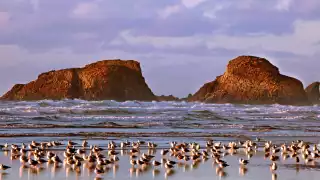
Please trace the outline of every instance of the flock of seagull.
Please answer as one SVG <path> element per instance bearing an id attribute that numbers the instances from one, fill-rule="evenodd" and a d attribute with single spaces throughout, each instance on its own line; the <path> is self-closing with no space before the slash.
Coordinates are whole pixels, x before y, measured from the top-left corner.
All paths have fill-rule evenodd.
<path id="1" fill-rule="evenodd" d="M 190 161 L 194 163 L 204 160 L 212 159 L 212 163 L 217 165 L 217 171 L 222 171 L 230 165 L 223 158 L 226 154 L 237 154 L 238 150 L 242 150 L 249 155 L 259 151 L 264 152 L 264 156 L 270 160 L 270 170 L 273 174 L 278 168 L 277 161 L 279 161 L 279 155 L 294 158 L 296 163 L 300 163 L 300 156 L 306 164 L 314 161 L 320 157 L 320 152 L 316 144 L 313 145 L 307 142 L 300 140 L 290 142 L 292 143 L 279 145 L 274 144 L 270 141 L 262 142 L 258 139 L 254 141 L 250 140 L 239 142 L 231 142 L 224 144 L 220 142 L 215 142 L 209 139 L 202 148 L 199 143 L 194 142 L 188 143 L 169 142 L 170 148 L 161 150 L 160 154 L 162 158 L 160 161 L 155 160 L 156 157 L 152 154 L 146 153 L 140 153 L 143 148 L 151 150 L 159 149 L 158 145 L 152 142 L 139 141 L 131 142 L 127 141 L 116 143 L 113 141 L 108 142 L 108 146 L 104 148 L 95 145 L 91 145 L 85 140 L 80 144 L 69 140 L 65 146 L 62 142 L 57 141 L 47 142 L 37 142 L 33 141 L 26 146 L 23 142 L 20 146 L 15 144 L 7 145 L 9 144 L 0 145 L 0 149 L 4 151 L 11 151 L 11 159 L 19 159 L 22 165 L 27 165 L 31 168 L 37 167 L 44 163 L 49 163 L 58 166 L 63 163 L 74 168 L 78 168 L 84 163 L 88 163 L 95 173 L 99 175 L 105 173 L 105 168 L 111 164 L 116 164 L 119 160 L 119 150 L 124 150 L 128 151 L 130 158 L 129 162 L 133 168 L 139 168 L 143 169 L 152 167 L 156 168 L 160 166 L 165 167 L 166 173 L 170 173 L 175 167 L 177 163 Z M 66 147 L 63 153 L 64 158 L 60 158 L 54 151 L 54 147 Z M 248 159 L 239 158 L 239 165 L 244 168 L 250 163 Z M 0 170 L 4 171 L 12 167 L 8 166 L 9 165 L 0 164 Z M 258 143 L 263 146 L 258 147 Z"/>

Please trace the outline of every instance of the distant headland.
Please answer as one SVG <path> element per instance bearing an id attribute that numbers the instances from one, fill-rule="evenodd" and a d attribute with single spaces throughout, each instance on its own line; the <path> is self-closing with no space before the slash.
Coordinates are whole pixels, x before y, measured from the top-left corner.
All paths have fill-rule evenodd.
<path id="1" fill-rule="evenodd" d="M 50 99 L 54 100 L 67 99 L 102 100 L 109 100 L 124 101 L 128 100 L 151 101 L 197 101 L 209 103 L 259 104 L 307 105 L 316 104 L 320 104 L 319 82 L 312 83 L 304 91 L 302 82 L 292 77 L 282 75 L 277 67 L 271 64 L 267 59 L 253 56 L 239 56 L 228 63 L 225 73 L 219 76 L 213 81 L 205 84 L 194 94 L 182 99 L 177 98 L 173 96 L 156 96 L 146 83 L 141 70 L 140 63 L 134 60 L 105 60 L 86 65 L 86 67 L 65 69 L 43 73 L 39 75 L 37 79 L 26 84 L 17 84 L 9 91 L 0 98 L 2 100 L 35 100 Z"/>

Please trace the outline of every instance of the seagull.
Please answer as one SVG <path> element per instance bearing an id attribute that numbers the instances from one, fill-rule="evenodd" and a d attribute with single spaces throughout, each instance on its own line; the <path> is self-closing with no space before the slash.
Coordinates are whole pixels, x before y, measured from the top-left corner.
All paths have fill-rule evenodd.
<path id="1" fill-rule="evenodd" d="M 249 160 L 245 160 L 241 158 L 240 157 L 239 162 L 241 165 L 247 165 L 249 162 Z"/>
<path id="2" fill-rule="evenodd" d="M 157 161 L 153 160 L 155 161 L 152 162 L 153 166 L 157 166 L 161 165 L 161 163 Z"/>
<path id="3" fill-rule="evenodd" d="M 40 143 L 38 143 L 34 141 L 32 141 L 31 144 L 33 146 L 40 146 Z"/>
<path id="4" fill-rule="evenodd" d="M 96 174 L 103 174 L 105 171 L 100 167 L 96 167 L 94 171 Z"/>
<path id="5" fill-rule="evenodd" d="M 85 153 L 85 150 L 83 149 L 77 149 L 77 151 L 76 152 L 80 155 Z"/>
<path id="6" fill-rule="evenodd" d="M 270 167 L 270 170 L 274 171 L 277 170 L 277 164 L 274 162 L 273 161 Z"/>
<path id="7" fill-rule="evenodd" d="M 62 163 L 61 159 L 56 155 L 55 155 L 51 158 L 54 163 Z"/>
<path id="8" fill-rule="evenodd" d="M 142 144 L 141 145 L 145 144 L 145 141 L 142 141 L 138 140 L 138 144 Z"/>
<path id="9" fill-rule="evenodd" d="M 75 161 L 71 158 L 70 157 L 66 159 L 68 165 L 71 165 L 75 164 Z"/>
<path id="10" fill-rule="evenodd" d="M 140 165 L 140 166 L 144 164 L 145 162 L 144 161 L 136 160 L 136 164 Z"/>
<path id="11" fill-rule="evenodd" d="M 83 149 L 84 148 L 88 146 L 88 142 L 85 140 L 83 140 L 82 145 Z"/>
<path id="12" fill-rule="evenodd" d="M 69 139 L 67 147 L 68 146 L 73 146 L 78 144 L 74 142 L 73 142 L 70 140 Z"/>
<path id="13" fill-rule="evenodd" d="M 133 159 L 131 161 L 130 159 L 130 163 L 133 167 L 134 166 L 137 164 L 137 161 Z"/>
<path id="14" fill-rule="evenodd" d="M 190 157 L 186 155 L 183 157 L 184 161 L 189 161 L 190 159 Z"/>
<path id="15" fill-rule="evenodd" d="M 165 156 L 169 151 L 170 150 L 166 150 L 162 149 L 160 154 L 163 156 Z"/>
<path id="16" fill-rule="evenodd" d="M 81 162 L 78 160 L 77 160 L 74 165 L 74 166 L 78 167 L 81 166 Z"/>
<path id="17" fill-rule="evenodd" d="M 36 166 L 39 164 L 37 161 L 30 159 L 28 161 L 29 165 Z"/>
<path id="18" fill-rule="evenodd" d="M 10 166 L 7 166 L 3 164 L 0 164 L 0 170 L 5 170 L 11 168 Z"/>
<path id="19" fill-rule="evenodd" d="M 279 160 L 279 156 L 271 155 L 270 158 L 271 161 L 278 161 Z"/>
<path id="20" fill-rule="evenodd" d="M 28 162 L 28 158 L 24 155 L 21 155 L 20 158 L 20 162 L 23 163 L 27 163 Z"/>
<path id="21" fill-rule="evenodd" d="M 222 168 L 226 168 L 224 167 L 230 166 L 226 163 L 219 163 L 219 167 Z"/>
<path id="22" fill-rule="evenodd" d="M 116 155 L 120 154 L 114 150 L 109 150 L 108 152 L 108 156 Z"/>
<path id="23" fill-rule="evenodd" d="M 166 164 L 173 165 L 177 164 L 176 163 L 175 161 L 167 160 Z"/>
<path id="24" fill-rule="evenodd" d="M 174 165 L 173 165 L 166 163 L 165 166 L 166 169 L 170 169 L 174 168 Z"/>
<path id="25" fill-rule="evenodd" d="M 36 161 L 40 164 L 48 162 L 48 161 L 41 158 L 40 158 Z"/>

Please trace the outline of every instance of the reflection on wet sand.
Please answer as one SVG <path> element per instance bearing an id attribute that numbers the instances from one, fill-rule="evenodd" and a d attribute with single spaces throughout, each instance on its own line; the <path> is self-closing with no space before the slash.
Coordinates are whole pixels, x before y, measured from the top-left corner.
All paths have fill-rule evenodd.
<path id="1" fill-rule="evenodd" d="M 248 168 L 244 166 L 240 166 L 239 169 L 239 173 L 241 176 L 245 176 L 248 171 Z"/>
<path id="2" fill-rule="evenodd" d="M 276 173 L 272 173 L 272 180 L 277 180 L 277 174 Z"/>
<path id="3" fill-rule="evenodd" d="M 227 172 L 222 168 L 218 167 L 216 169 L 216 174 L 220 177 L 227 177 L 228 176 Z"/>
<path id="4" fill-rule="evenodd" d="M 6 178 L 9 174 L 10 173 L 2 172 L 0 174 L 0 178 L 1 180 Z"/>
<path id="5" fill-rule="evenodd" d="M 220 142 L 214 142 L 210 140 L 203 144 L 193 143 L 171 143 L 170 147 L 160 147 L 167 149 L 157 152 L 157 144 L 149 142 L 140 143 L 134 142 L 127 146 L 123 147 L 122 143 L 109 142 L 107 147 L 101 147 L 93 145 L 89 148 L 80 146 L 75 143 L 71 146 L 67 146 L 66 149 L 59 147 L 52 149 L 48 147 L 44 149 L 37 148 L 20 153 L 20 147 L 16 145 L 11 146 L 18 149 L 4 149 L 3 155 L 14 169 L 19 169 L 17 174 L 20 179 L 31 179 L 36 176 L 41 177 L 48 173 L 52 179 L 64 177 L 74 179 L 85 177 L 98 179 L 102 179 L 107 176 L 115 179 L 119 179 L 123 178 L 124 174 L 129 174 L 130 178 L 137 177 L 144 179 L 149 177 L 158 178 L 158 177 L 171 178 L 182 174 L 193 173 L 201 170 L 211 164 L 216 176 L 223 178 L 233 177 L 232 171 L 236 165 L 239 177 L 244 177 L 251 173 L 250 168 L 257 168 L 257 164 L 251 164 L 251 162 L 260 159 L 254 163 L 264 164 L 259 169 L 270 169 L 269 173 L 273 179 L 277 179 L 278 167 L 287 169 L 291 169 L 297 173 L 302 169 L 307 170 L 320 170 L 317 161 L 319 157 L 319 152 L 316 146 L 311 150 L 309 144 L 302 141 L 292 142 L 292 145 L 276 145 L 269 142 L 261 143 L 259 148 L 255 141 L 237 142 L 230 142 L 225 145 Z M 13 177 L 16 174 L 3 172 L 0 179 Z M 41 159 L 47 158 L 48 163 L 40 163 Z M 30 160 L 26 161 L 19 157 L 25 157 Z M 0 166 L 5 171 L 5 164 Z M 60 162 L 58 157 L 64 157 Z M 70 140 L 68 143 L 73 144 Z"/>
<path id="6" fill-rule="evenodd" d="M 160 170 L 158 169 L 154 169 L 152 172 L 152 174 L 154 178 L 160 174 Z"/>

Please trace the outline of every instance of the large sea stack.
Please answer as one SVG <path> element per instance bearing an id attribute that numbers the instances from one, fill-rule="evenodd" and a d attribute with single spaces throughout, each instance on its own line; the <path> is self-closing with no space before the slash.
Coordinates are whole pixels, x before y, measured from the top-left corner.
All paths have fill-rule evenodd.
<path id="1" fill-rule="evenodd" d="M 141 71 L 139 62 L 132 60 L 105 60 L 87 65 L 82 68 L 73 68 L 47 72 L 40 74 L 36 80 L 25 84 L 16 84 L 11 90 L 1 97 L 2 100 L 34 100 L 51 99 L 55 100 L 66 99 L 75 99 L 73 98 L 88 100 L 116 100 L 118 101 L 133 100 L 149 101 L 157 99 L 146 83 Z"/>
<path id="2" fill-rule="evenodd" d="M 188 100 L 191 101 L 199 101 L 211 103 L 224 103 L 247 104 L 273 104 L 296 105 L 306 105 L 310 104 L 303 88 L 303 84 L 297 79 L 280 74 L 278 68 L 270 63 L 269 61 L 263 58 L 252 56 L 239 56 L 228 63 L 226 71 L 223 75 L 217 77 L 214 81 L 207 83 Z"/>
<path id="3" fill-rule="evenodd" d="M 314 104 L 320 104 L 320 89 L 319 91 L 320 86 L 320 82 L 315 82 L 311 84 L 305 89 L 305 90 L 309 99 L 309 101 L 310 101 Z"/>

